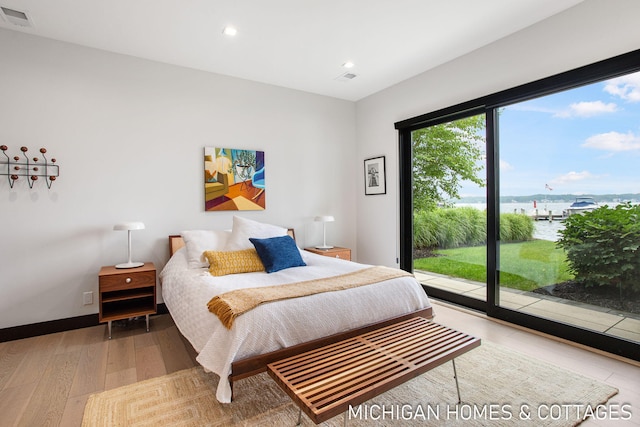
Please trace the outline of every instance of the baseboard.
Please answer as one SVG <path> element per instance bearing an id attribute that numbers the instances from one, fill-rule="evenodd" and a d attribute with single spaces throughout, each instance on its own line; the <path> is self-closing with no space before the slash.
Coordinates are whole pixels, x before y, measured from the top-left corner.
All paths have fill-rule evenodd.
<path id="1" fill-rule="evenodd" d="M 99 318 L 97 313 L 93 314 L 69 318 L 12 327 L 0 329 L 0 342 L 10 341 L 38 336 L 99 325 Z M 157 304 L 157 314 L 166 314 L 168 311 L 164 303 Z"/>

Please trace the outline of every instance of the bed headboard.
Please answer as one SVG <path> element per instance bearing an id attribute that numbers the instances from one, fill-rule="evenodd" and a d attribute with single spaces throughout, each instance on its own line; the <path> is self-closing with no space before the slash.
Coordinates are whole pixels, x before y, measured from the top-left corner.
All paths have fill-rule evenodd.
<path id="1" fill-rule="evenodd" d="M 169 235 L 169 242 L 170 254 L 171 256 L 180 249 L 186 245 L 181 235 Z M 293 228 L 289 228 L 286 233 L 295 240 L 295 232 Z"/>

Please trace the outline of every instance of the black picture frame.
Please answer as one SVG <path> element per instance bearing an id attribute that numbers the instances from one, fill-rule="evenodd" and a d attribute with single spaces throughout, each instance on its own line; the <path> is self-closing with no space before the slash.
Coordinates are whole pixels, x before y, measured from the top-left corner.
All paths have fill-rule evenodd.
<path id="1" fill-rule="evenodd" d="M 386 194 L 386 177 L 385 156 L 379 156 L 377 157 L 369 158 L 364 160 L 364 173 L 365 195 L 377 195 Z"/>

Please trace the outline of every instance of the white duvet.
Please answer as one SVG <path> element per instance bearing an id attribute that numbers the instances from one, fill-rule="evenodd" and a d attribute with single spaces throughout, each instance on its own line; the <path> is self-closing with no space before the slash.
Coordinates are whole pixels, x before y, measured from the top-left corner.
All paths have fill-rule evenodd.
<path id="1" fill-rule="evenodd" d="M 336 259 L 302 251 L 304 260 L 307 266 L 290 268 L 269 274 L 264 272 L 228 275 L 219 277 L 211 276 L 206 268 L 189 269 L 185 249 L 180 249 L 169 261 L 160 274 L 163 299 L 180 332 L 188 339 L 198 353 L 197 360 L 204 368 L 221 376 L 215 397 L 222 403 L 231 402 L 231 389 L 227 378 L 231 371 L 232 362 L 362 326 L 428 307 L 430 303 L 420 284 L 413 277 L 405 277 L 341 291 L 329 292 L 298 298 L 263 304 L 235 319 L 233 326 L 230 330 L 224 327 L 215 315 L 208 311 L 207 303 L 215 296 L 234 289 L 276 285 L 338 275 L 368 267 L 367 265 Z"/>

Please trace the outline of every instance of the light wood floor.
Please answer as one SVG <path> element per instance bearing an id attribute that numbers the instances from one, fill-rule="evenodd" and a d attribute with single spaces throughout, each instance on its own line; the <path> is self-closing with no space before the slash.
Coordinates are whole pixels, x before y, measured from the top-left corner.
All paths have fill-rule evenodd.
<path id="1" fill-rule="evenodd" d="M 145 333 L 144 320 L 127 325 L 114 325 L 112 340 L 107 340 L 105 325 L 2 343 L 0 343 L 0 426 L 80 426 L 87 397 L 94 393 L 195 366 L 194 351 L 182 338 L 169 315 L 151 317 L 151 332 Z M 609 402 L 632 404 L 632 416 L 630 421 L 608 421 L 588 420 L 584 426 L 640 426 L 640 366 L 622 361 L 560 342 L 488 319 L 483 316 L 434 301 L 434 308 L 438 322 L 537 358 L 617 387 L 621 391 Z M 551 395 L 549 404 L 556 403 Z"/>

